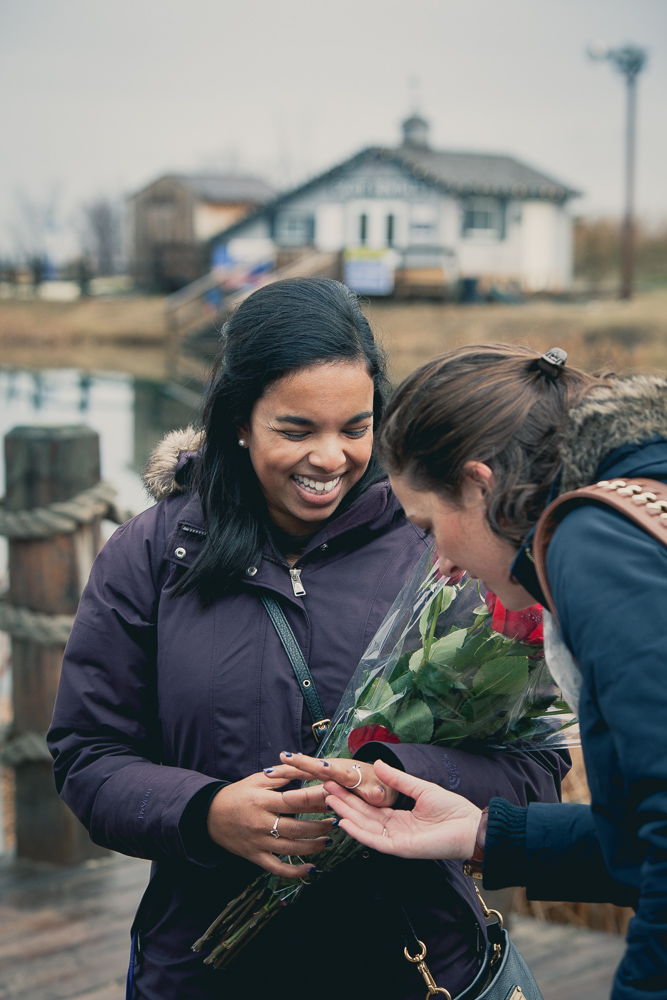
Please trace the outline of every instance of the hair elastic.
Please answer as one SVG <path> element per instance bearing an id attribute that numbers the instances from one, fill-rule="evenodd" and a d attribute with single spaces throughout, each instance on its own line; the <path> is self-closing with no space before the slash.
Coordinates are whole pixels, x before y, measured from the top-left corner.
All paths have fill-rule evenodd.
<path id="1" fill-rule="evenodd" d="M 552 378 L 557 378 L 565 364 L 568 356 L 566 351 L 558 347 L 551 348 L 537 360 L 537 365 L 539 369 Z"/>

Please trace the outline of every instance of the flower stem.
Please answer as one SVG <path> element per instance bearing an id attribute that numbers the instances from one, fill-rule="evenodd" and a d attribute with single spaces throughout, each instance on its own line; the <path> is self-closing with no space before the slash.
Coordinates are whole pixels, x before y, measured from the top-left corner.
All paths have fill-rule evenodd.
<path id="1" fill-rule="evenodd" d="M 441 590 L 433 601 L 432 612 L 432 618 L 428 634 L 424 642 L 424 650 L 423 661 L 428 660 L 438 618 L 441 609 L 443 597 L 443 591 Z"/>

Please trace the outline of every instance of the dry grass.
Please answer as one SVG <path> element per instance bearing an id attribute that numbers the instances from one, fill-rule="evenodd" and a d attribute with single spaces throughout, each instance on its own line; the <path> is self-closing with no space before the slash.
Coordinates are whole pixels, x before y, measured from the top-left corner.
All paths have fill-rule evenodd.
<path id="1" fill-rule="evenodd" d="M 544 350 L 557 344 L 569 352 L 571 362 L 589 370 L 607 367 L 622 373 L 640 370 L 667 371 L 667 288 L 642 293 L 629 303 L 611 299 L 572 303 L 532 299 L 521 305 L 484 304 L 468 306 L 427 301 L 403 302 L 374 300 L 364 307 L 376 332 L 380 335 L 390 355 L 392 375 L 398 381 L 418 365 L 454 345 L 487 341 L 517 341 Z M 70 303 L 0 300 L 0 352 L 4 364 L 29 367 L 74 366 L 89 370 L 116 370 L 155 380 L 163 379 L 168 368 L 163 298 L 134 296 L 121 298 L 91 299 Z"/>
<path id="2" fill-rule="evenodd" d="M 164 354 L 164 305 L 162 297 L 138 297 L 91 299 L 67 303 L 35 301 L 0 300 L 0 355 L 4 364 L 20 367 L 77 367 L 86 370 L 108 370 L 123 371 L 141 377 L 159 380 L 165 377 L 166 365 Z"/>
<path id="3" fill-rule="evenodd" d="M 448 349 L 462 344 L 489 341 L 523 342 L 542 351 L 558 345 L 568 351 L 572 363 L 589 370 L 611 368 L 621 374 L 638 370 L 667 371 L 667 289 L 641 293 L 629 303 L 610 299 L 575 303 L 531 300 L 521 305 L 464 305 L 421 302 L 410 304 L 374 301 L 364 309 L 373 327 L 380 335 L 390 355 L 392 372 L 395 379 L 400 380 L 418 365 Z"/>

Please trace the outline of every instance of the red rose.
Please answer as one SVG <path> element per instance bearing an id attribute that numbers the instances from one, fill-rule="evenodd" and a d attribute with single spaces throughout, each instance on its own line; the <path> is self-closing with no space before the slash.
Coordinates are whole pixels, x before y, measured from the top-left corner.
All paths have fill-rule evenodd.
<path id="1" fill-rule="evenodd" d="M 401 742 L 399 738 L 391 732 L 386 726 L 376 724 L 357 727 L 351 732 L 348 738 L 348 748 L 352 754 L 356 753 L 359 748 L 364 744 L 371 741 L 375 741 L 398 744 Z"/>
<path id="2" fill-rule="evenodd" d="M 491 592 L 487 592 L 485 599 L 488 608 L 492 615 L 491 625 L 494 631 L 529 645 L 543 645 L 542 613 L 543 609 L 539 603 L 519 611 L 511 611 L 507 610 L 496 595 Z"/>

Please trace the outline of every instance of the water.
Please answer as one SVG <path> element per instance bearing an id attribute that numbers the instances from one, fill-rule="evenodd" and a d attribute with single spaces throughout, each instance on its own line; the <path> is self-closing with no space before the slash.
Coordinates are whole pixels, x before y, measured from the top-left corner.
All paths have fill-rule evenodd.
<path id="1" fill-rule="evenodd" d="M 123 373 L 103 372 L 92 374 L 73 369 L 0 369 L 0 436 L 4 437 L 9 430 L 19 425 L 62 425 L 85 424 L 100 434 L 100 445 L 102 477 L 112 483 L 118 491 L 118 503 L 121 509 L 138 513 L 152 503 L 143 490 L 139 473 L 155 443 L 168 431 L 192 421 L 196 412 L 197 399 L 194 392 L 171 383 L 148 383 Z M 0 493 L 4 493 L 5 472 L 4 461 L 0 469 Z"/>

